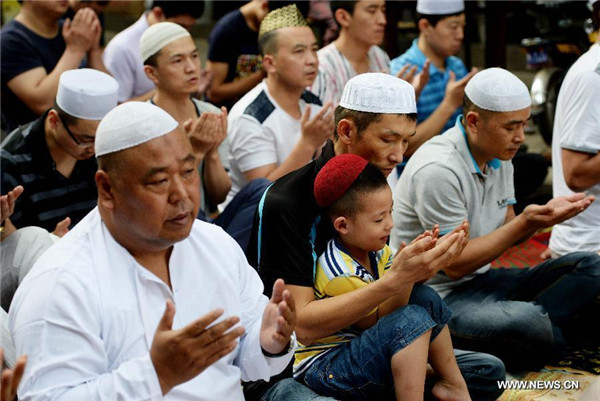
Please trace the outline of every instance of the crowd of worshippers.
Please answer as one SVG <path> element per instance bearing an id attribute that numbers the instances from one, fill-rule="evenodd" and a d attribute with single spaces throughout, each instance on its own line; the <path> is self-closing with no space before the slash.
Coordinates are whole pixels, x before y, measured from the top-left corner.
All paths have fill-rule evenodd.
<path id="1" fill-rule="evenodd" d="M 552 147 L 554 198 L 543 204 L 519 204 L 519 190 L 540 179 L 530 165 L 537 160 L 521 150 L 532 109 L 528 87 L 516 76 L 503 68 L 467 69 L 458 56 L 466 20 L 463 0 L 418 0 L 416 10 L 419 34 L 408 50 L 392 61 L 382 48 L 387 8 L 384 0 L 290 2 L 253 0 L 221 17 L 210 34 L 206 70 L 190 30 L 203 11 L 202 1 L 154 1 L 140 19 L 104 45 L 104 1 L 21 1 L 19 14 L 1 30 L 2 119 L 7 131 L 1 145 L 1 310 L 2 401 L 25 400 L 397 400 L 494 401 L 501 395 L 506 373 L 537 369 L 561 356 L 566 346 L 599 341 L 589 324 L 600 317 L 600 203 L 600 129 L 600 40 L 578 59 L 566 75 L 558 97 Z M 550 258 L 531 268 L 491 268 L 491 262 L 511 247 L 551 227 Z M 307 22 L 306 14 L 327 21 L 324 48 Z M 589 1 L 596 25 L 600 19 L 600 0 Z"/>

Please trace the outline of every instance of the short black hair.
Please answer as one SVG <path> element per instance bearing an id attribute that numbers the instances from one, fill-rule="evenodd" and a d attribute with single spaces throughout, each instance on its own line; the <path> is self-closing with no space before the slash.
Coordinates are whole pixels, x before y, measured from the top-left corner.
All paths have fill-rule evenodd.
<path id="1" fill-rule="evenodd" d="M 360 199 L 361 195 L 373 193 L 389 186 L 385 176 L 381 170 L 373 164 L 369 162 L 343 195 L 326 208 L 328 216 L 333 219 L 339 216 L 353 216 L 362 210 L 363 204 Z"/>
<path id="2" fill-rule="evenodd" d="M 277 29 L 266 33 L 260 36 L 259 35 L 258 44 L 260 53 L 263 57 L 267 54 L 275 54 L 277 50 Z"/>
<path id="3" fill-rule="evenodd" d="M 75 117 L 62 110 L 55 101 L 53 106 L 52 109 L 54 109 L 57 113 L 61 119 L 65 123 L 69 125 L 75 125 L 77 124 L 79 120 Z"/>
<path id="4" fill-rule="evenodd" d="M 334 112 L 335 127 L 334 132 L 334 138 L 338 138 L 337 127 L 339 122 L 343 119 L 348 119 L 353 121 L 357 129 L 357 135 L 360 136 L 364 130 L 366 130 L 370 124 L 380 121 L 382 114 L 380 113 L 365 112 L 348 109 L 338 105 Z M 417 113 L 409 113 L 407 114 L 394 114 L 400 116 L 404 116 L 411 122 L 417 121 Z"/>
<path id="5" fill-rule="evenodd" d="M 437 23 L 442 20 L 446 18 L 457 16 L 464 14 L 464 10 L 454 13 L 448 14 L 434 15 L 422 14 L 417 12 L 416 14 L 416 18 L 417 24 L 418 26 L 418 21 L 422 19 L 426 19 L 429 23 L 431 25 L 436 28 Z"/>
<path id="6" fill-rule="evenodd" d="M 158 66 L 157 61 L 157 59 L 162 49 L 152 55 L 142 63 L 145 65 L 148 65 L 153 67 L 157 67 Z"/>
<path id="7" fill-rule="evenodd" d="M 335 17 L 335 14 L 338 9 L 341 9 L 346 11 L 352 16 L 354 12 L 357 1 L 331 1 L 330 4 L 331 9 L 333 18 L 339 29 L 341 27 L 339 23 Z"/>
<path id="8" fill-rule="evenodd" d="M 205 2 L 202 0 L 185 1 L 171 0 L 154 0 L 151 8 L 158 7 L 162 9 L 165 18 L 170 18 L 182 15 L 189 15 L 196 19 L 200 18 L 204 12 L 205 6 Z"/>

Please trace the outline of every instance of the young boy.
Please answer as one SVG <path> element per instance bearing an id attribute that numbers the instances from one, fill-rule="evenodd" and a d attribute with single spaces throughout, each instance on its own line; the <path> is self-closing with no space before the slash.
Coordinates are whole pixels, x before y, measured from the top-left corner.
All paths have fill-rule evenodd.
<path id="1" fill-rule="evenodd" d="M 353 325 L 337 333 L 303 346 L 296 351 L 294 374 L 317 392 L 340 399 L 374 399 L 393 394 L 399 400 L 423 400 L 428 360 L 440 379 L 431 390 L 434 397 L 441 400 L 470 400 L 467 387 L 456 363 L 446 322 L 450 313 L 443 303 L 425 302 L 421 305 L 410 302 L 411 293 L 433 292 L 427 286 L 409 287 L 399 295 L 389 298 Z M 375 166 L 359 156 L 352 154 L 342 154 L 327 162 L 314 181 L 314 193 L 319 206 L 324 207 L 337 233 L 336 237 L 329 242 L 325 251 L 318 259 L 314 282 L 314 292 L 317 299 L 342 295 L 367 285 L 383 276 L 393 263 L 394 255 L 387 242 L 392 226 L 392 193 L 382 172 Z M 380 332 L 388 326 L 397 333 L 387 344 L 382 344 Z M 428 237 L 433 246 L 437 238 L 436 230 L 422 235 L 417 240 Z M 396 316 L 387 319 L 389 324 L 374 325 L 378 321 L 392 314 Z"/>

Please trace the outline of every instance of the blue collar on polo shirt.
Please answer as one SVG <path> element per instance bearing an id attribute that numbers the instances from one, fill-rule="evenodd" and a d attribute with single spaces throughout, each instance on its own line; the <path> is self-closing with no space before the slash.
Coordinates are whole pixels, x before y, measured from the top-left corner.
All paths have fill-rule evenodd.
<path id="1" fill-rule="evenodd" d="M 483 175 L 472 154 L 469 147 L 466 131 L 462 123 L 463 114 L 462 114 L 457 117 L 456 123 L 460 128 L 462 132 L 470 155 L 476 172 L 479 174 Z M 501 165 L 500 159 L 494 158 L 486 163 L 490 168 L 494 169 L 498 169 Z"/>

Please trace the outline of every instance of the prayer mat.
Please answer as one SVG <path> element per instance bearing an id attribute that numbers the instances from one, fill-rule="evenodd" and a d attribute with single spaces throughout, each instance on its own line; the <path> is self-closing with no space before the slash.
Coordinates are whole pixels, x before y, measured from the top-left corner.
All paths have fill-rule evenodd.
<path id="1" fill-rule="evenodd" d="M 532 372 L 521 375 L 514 376 L 503 384 L 513 387 L 509 390 L 506 390 L 497 401 L 599 401 L 598 394 L 600 394 L 600 377 L 583 372 L 572 372 L 550 371 L 545 370 L 541 372 Z"/>

